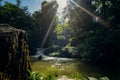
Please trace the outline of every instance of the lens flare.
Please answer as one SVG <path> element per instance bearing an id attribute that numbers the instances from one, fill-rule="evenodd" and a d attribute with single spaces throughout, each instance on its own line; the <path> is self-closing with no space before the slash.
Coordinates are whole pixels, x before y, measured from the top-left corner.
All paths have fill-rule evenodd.
<path id="1" fill-rule="evenodd" d="M 57 0 L 58 6 L 59 4 L 58 12 L 61 13 L 62 13 L 63 10 L 67 4 L 67 0 Z"/>
<path id="2" fill-rule="evenodd" d="M 97 18 L 98 18 L 98 16 L 97 16 L 86 9 L 75 2 L 76 1 L 70 0 L 72 3 L 78 7 L 79 7 L 79 9 L 83 10 L 83 11 L 94 18 L 94 17 Z M 107 27 L 111 27 L 111 26 L 108 22 L 104 20 L 99 17 L 99 21 L 101 24 Z"/>

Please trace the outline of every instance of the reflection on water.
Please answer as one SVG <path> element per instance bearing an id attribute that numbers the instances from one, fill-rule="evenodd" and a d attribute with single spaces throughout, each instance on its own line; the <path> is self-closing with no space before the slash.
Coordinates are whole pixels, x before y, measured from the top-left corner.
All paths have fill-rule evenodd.
<path id="1" fill-rule="evenodd" d="M 88 76 L 97 78 L 100 77 L 106 76 L 110 78 L 110 80 L 118 80 L 120 79 L 119 75 L 120 74 L 116 72 L 112 72 L 109 70 L 95 66 L 88 64 L 85 63 L 77 60 L 66 58 L 59 58 L 49 57 L 45 59 L 40 61 L 32 61 L 32 69 L 36 71 L 42 72 L 43 73 L 47 73 L 49 68 L 53 67 L 57 67 L 59 72 L 59 75 L 67 75 L 67 76 L 71 74 L 71 73 L 78 72 L 81 74 L 84 74 Z"/>

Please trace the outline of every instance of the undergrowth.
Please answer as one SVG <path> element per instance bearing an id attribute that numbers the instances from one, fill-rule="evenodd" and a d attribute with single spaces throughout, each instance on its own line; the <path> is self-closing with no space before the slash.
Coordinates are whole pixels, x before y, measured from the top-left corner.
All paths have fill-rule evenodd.
<path id="1" fill-rule="evenodd" d="M 58 69 L 56 68 L 49 68 L 49 72 L 45 74 L 39 73 L 41 72 L 33 71 L 28 70 L 29 74 L 29 80 L 57 80 L 58 75 L 59 77 L 58 73 Z M 77 72 L 73 72 L 75 73 L 71 73 L 68 77 L 68 78 L 72 78 L 74 80 L 111 80 L 107 77 L 98 77 L 100 78 L 88 77 L 87 75 L 81 74 Z"/>

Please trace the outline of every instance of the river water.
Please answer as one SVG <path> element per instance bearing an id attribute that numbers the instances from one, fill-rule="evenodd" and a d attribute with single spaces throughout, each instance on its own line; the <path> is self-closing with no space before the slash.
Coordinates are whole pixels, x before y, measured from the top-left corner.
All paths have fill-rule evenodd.
<path id="1" fill-rule="evenodd" d="M 45 57 L 41 60 L 36 59 L 33 61 L 31 61 L 32 69 L 32 70 L 37 71 L 44 73 L 45 73 L 49 72 L 49 68 L 56 67 L 57 67 L 59 71 L 59 75 L 67 75 L 67 76 L 71 74 L 72 73 L 77 72 L 88 76 L 97 78 L 101 77 L 106 76 L 110 78 L 110 80 L 120 80 L 120 72 L 118 71 L 114 71 L 107 69 L 103 68 L 93 65 L 86 63 L 82 61 L 70 58 L 63 58 L 53 57 L 43 56 Z"/>

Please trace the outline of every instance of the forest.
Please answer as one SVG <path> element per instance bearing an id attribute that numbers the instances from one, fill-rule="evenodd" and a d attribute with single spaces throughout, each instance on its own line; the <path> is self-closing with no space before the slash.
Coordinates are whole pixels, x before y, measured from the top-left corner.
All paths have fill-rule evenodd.
<path id="1" fill-rule="evenodd" d="M 32 14 L 28 11 L 28 7 L 26 6 L 21 6 L 21 4 L 22 0 L 16 0 L 16 4 L 11 3 L 6 1 L 3 5 L 3 0 L 0 0 L 0 24 L 8 24 L 18 29 L 22 29 L 26 31 L 28 35 L 29 56 L 37 54 L 36 53 L 37 48 L 46 48 L 46 49 L 43 54 L 49 56 L 53 57 L 68 58 L 73 58 L 86 63 L 104 68 L 106 68 L 109 70 L 113 69 L 112 70 L 117 74 L 114 75 L 119 75 L 120 73 L 120 68 L 119 70 L 120 64 L 120 18 L 120 0 L 67 0 L 67 4 L 64 8 L 62 12 L 63 13 L 56 12 L 59 7 L 59 3 L 56 2 L 58 1 L 51 0 L 51 2 L 43 1 L 42 3 L 42 7 L 40 10 L 36 11 Z M 120 80 L 120 76 L 119 79 L 118 78 L 114 79 L 109 79 L 111 80 Z M 91 79 L 77 79 L 80 80 L 93 80 Z M 109 80 L 107 79 L 96 79 L 99 80 Z M 44 80 L 42 79 L 32 79 L 35 80 Z M 45 79 L 48 80 L 57 80 L 55 79 Z"/>

